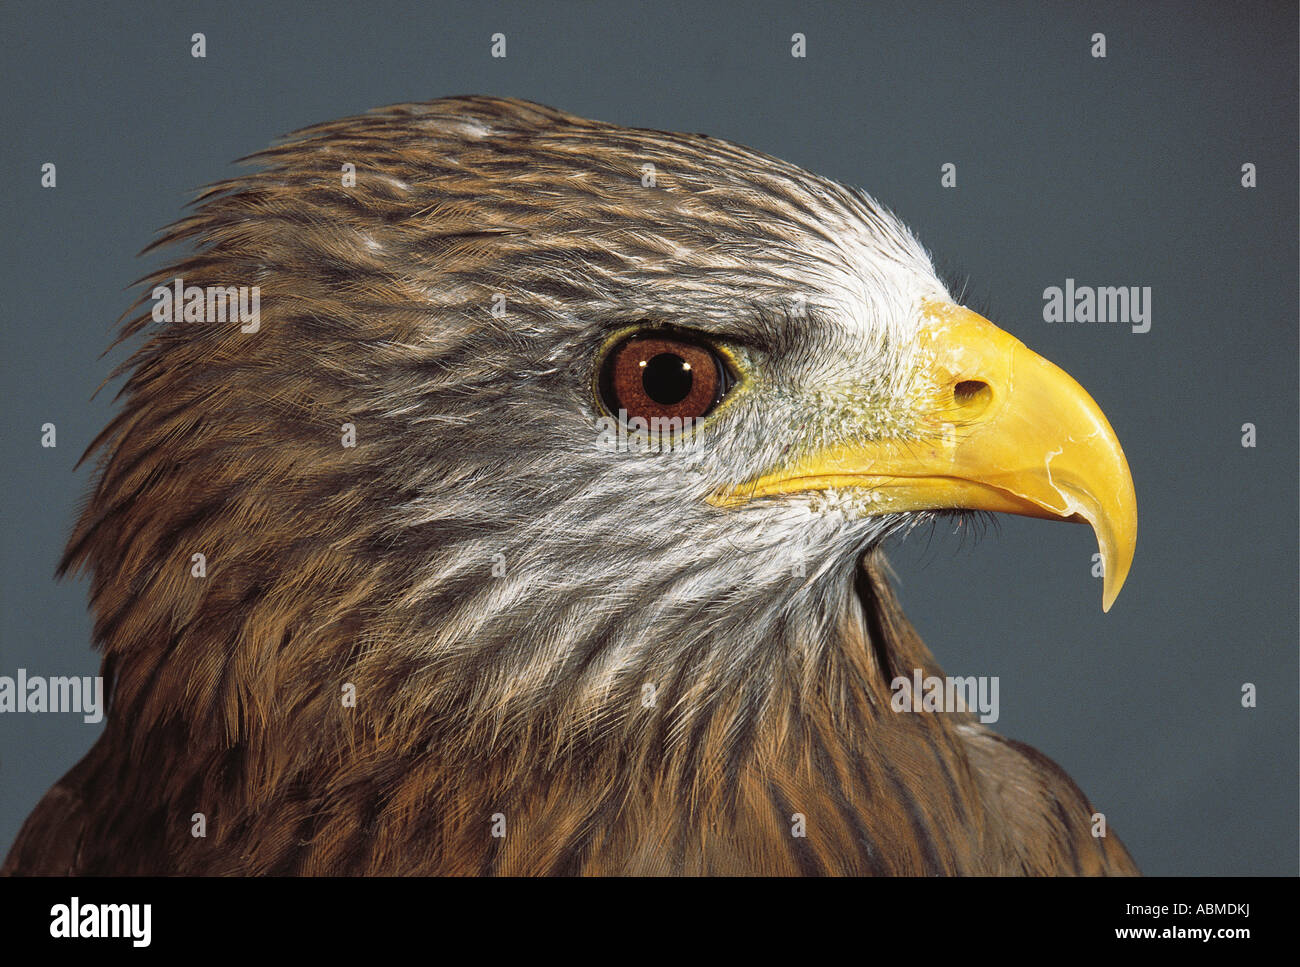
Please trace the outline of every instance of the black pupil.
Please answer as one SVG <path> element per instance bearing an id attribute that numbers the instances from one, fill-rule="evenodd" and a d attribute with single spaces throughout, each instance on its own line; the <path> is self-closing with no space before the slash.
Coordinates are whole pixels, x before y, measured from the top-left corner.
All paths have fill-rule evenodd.
<path id="1" fill-rule="evenodd" d="M 685 360 L 676 354 L 667 352 L 656 355 L 645 363 L 642 377 L 644 390 L 649 398 L 657 404 L 669 406 L 679 403 L 689 395 L 693 384 L 693 374 Z"/>

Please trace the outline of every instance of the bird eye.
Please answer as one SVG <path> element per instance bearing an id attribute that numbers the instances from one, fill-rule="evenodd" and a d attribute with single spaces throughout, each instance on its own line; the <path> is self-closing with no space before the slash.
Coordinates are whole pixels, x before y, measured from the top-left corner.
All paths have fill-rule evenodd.
<path id="1" fill-rule="evenodd" d="M 734 380 L 727 366 L 715 349 L 705 343 L 673 334 L 638 334 L 623 340 L 610 351 L 603 362 L 599 382 L 601 401 L 608 411 L 624 419 L 698 419 L 713 410 L 731 388 Z"/>

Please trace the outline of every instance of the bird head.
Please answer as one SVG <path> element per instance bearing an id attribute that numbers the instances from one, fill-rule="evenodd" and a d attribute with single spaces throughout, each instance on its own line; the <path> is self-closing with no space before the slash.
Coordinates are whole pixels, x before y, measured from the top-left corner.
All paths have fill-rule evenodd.
<path id="1" fill-rule="evenodd" d="M 796 696 L 824 672 L 846 621 L 862 624 L 859 561 L 887 536 L 940 512 L 994 511 L 1092 523 L 1104 555 L 1106 608 L 1127 575 L 1136 527 L 1133 488 L 1119 443 L 1097 406 L 1070 377 L 952 298 L 908 229 L 866 195 L 724 140 L 598 124 L 517 100 L 456 98 L 395 107 L 307 129 L 253 158 L 260 170 L 215 185 L 157 243 L 192 242 L 193 252 L 147 277 L 147 285 L 259 286 L 261 324 L 253 334 L 225 321 L 151 327 L 147 303 L 124 332 L 150 331 L 126 367 L 125 408 L 100 438 L 101 472 L 64 562 L 93 570 L 98 636 L 116 676 L 115 702 L 137 721 L 186 720 L 191 735 L 259 748 L 263 772 L 293 772 L 286 748 L 316 748 L 323 730 L 346 727 L 385 737 L 392 750 L 490 750 L 515 741 L 540 741 L 557 755 L 577 742 L 654 730 L 667 746 L 689 742 L 691 730 L 759 720 L 777 692 Z M 340 684 L 356 688 L 356 710 L 339 707 Z M 196 579 L 189 562 L 202 553 L 207 575 Z"/>

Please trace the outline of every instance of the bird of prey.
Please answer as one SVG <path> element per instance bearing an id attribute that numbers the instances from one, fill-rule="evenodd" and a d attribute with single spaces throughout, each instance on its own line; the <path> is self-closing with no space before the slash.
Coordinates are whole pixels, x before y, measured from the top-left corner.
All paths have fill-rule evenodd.
<path id="1" fill-rule="evenodd" d="M 1092 523 L 1103 555 L 1105 608 L 1123 585 L 1135 547 L 1136 503 L 1124 454 L 1099 406 L 1069 376 L 951 297 L 914 235 L 868 195 L 723 139 L 595 123 L 526 101 L 470 96 L 399 105 L 305 129 L 252 158 L 256 169 L 213 185 L 153 244 L 183 243 L 175 261 L 148 276 L 120 338 L 135 338 L 117 415 L 88 449 L 98 463 L 92 494 L 70 538 L 60 570 L 88 574 L 110 711 L 98 743 L 37 805 L 5 861 L 8 874 L 771 874 L 1127 874 L 1137 869 L 1114 833 L 1099 834 L 1094 808 L 1062 769 L 1034 749 L 994 734 L 967 705 L 898 710 L 898 680 L 943 675 L 890 592 L 879 544 L 919 522 L 995 511 Z M 156 320 L 159 291 L 257 286 L 261 316 Z"/>

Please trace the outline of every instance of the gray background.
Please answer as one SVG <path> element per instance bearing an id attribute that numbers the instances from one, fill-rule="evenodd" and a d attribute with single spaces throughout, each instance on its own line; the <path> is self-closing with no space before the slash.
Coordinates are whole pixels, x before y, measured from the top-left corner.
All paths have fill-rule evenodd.
<path id="1" fill-rule="evenodd" d="M 1111 615 L 1102 615 L 1089 529 L 1004 517 L 980 540 L 920 532 L 892 550 L 905 606 L 948 673 L 1001 676 L 1001 732 L 1041 748 L 1076 778 L 1149 874 L 1294 874 L 1297 869 L 1297 25 L 1294 4 L 993 4 L 978 12 L 951 3 L 718 7 L 673 3 L 556 5 L 319 3 L 263 9 L 222 4 L 81 5 L 5 2 L 1 163 L 5 184 L 0 281 L 3 288 L 3 545 L 0 554 L 0 674 L 96 674 L 84 584 L 52 576 L 90 472 L 71 467 L 111 413 L 113 387 L 88 399 L 123 351 L 99 358 L 132 294 L 123 287 L 156 263 L 134 256 L 203 184 L 236 172 L 228 163 L 297 127 L 390 103 L 464 93 L 513 94 L 618 124 L 707 133 L 741 142 L 869 191 L 904 217 L 977 308 L 1074 375 L 1101 404 L 1126 449 L 1139 497 L 1140 532 L 1133 572 Z M 6 850 L 38 797 L 91 745 L 99 730 L 73 715 L 0 716 L 0 850 Z M 1140 336 L 1123 327 L 1042 322 L 1042 290 L 1069 277 L 1088 284 L 1153 286 L 1153 328 Z M 58 164 L 58 188 L 39 188 L 40 164 Z M 489 57 L 489 36 L 507 33 L 508 58 Z M 192 32 L 207 33 L 207 60 L 190 58 Z M 57 423 L 58 448 L 40 448 L 39 426 Z M 1257 683 L 1259 707 L 1241 708 L 1241 683 Z M 939 166 L 958 165 L 958 188 L 940 188 Z M 1088 55 L 1093 31 L 1107 34 L 1108 58 Z M 1259 188 L 1240 187 L 1240 165 L 1257 164 Z M 808 35 L 807 59 L 790 57 L 792 32 Z M 1240 446 L 1242 423 L 1258 425 L 1258 448 Z"/>

